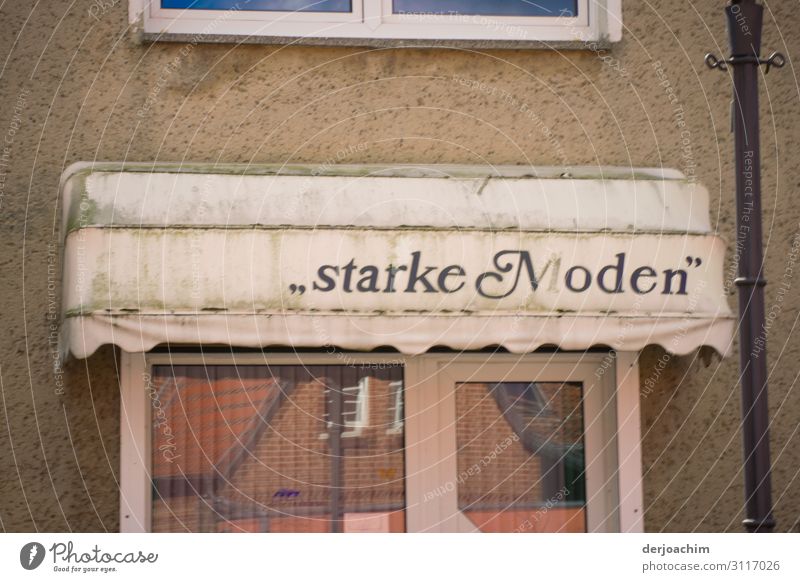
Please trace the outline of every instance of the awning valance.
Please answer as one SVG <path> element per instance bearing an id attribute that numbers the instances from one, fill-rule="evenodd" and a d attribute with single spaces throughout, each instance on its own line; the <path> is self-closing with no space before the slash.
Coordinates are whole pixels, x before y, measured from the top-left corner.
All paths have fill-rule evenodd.
<path id="1" fill-rule="evenodd" d="M 62 183 L 64 201 L 63 350 L 86 358 L 103 344 L 115 344 L 128 351 L 146 351 L 160 344 L 220 344 L 245 347 L 284 346 L 365 350 L 388 346 L 413 355 L 437 345 L 466 350 L 498 345 L 514 352 L 528 352 L 546 344 L 576 350 L 601 345 L 620 350 L 638 350 L 651 343 L 682 354 L 706 344 L 725 354 L 729 348 L 734 324 L 723 291 L 724 246 L 709 226 L 707 192 L 674 171 L 511 167 L 484 169 L 459 166 L 397 167 L 360 166 L 306 167 L 226 167 L 78 164 L 66 172 Z"/>

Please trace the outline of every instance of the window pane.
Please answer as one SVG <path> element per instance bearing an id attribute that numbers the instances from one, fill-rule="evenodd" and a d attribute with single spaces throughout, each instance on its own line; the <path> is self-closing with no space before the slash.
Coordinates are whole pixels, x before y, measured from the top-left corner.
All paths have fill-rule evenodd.
<path id="1" fill-rule="evenodd" d="M 242 10 L 261 11 L 289 11 L 312 12 L 342 12 L 347 13 L 351 12 L 351 0 L 250 0 L 246 2 L 239 0 L 161 0 L 161 7 L 165 9 L 227 10 L 238 11 Z"/>
<path id="2" fill-rule="evenodd" d="M 260 532 L 324 532 L 338 530 L 405 531 L 405 508 L 403 434 L 386 433 L 395 420 L 388 407 L 392 385 L 403 379 L 403 367 L 384 369 L 348 366 L 154 366 L 150 386 L 152 429 L 153 531 Z M 353 395 L 367 415 L 359 427 L 353 427 L 342 413 L 353 387 L 364 387 Z"/>
<path id="3" fill-rule="evenodd" d="M 586 530 L 585 511 L 585 482 L 583 436 L 582 383 L 575 382 L 525 382 L 473 383 L 459 383 L 456 388 L 458 465 L 457 486 L 459 509 L 483 532 L 582 532 Z"/>
<path id="4" fill-rule="evenodd" d="M 402 13 L 483 15 L 502 16 L 526 16 L 553 17 L 564 16 L 573 17 L 577 15 L 577 0 L 393 0 L 393 13 L 398 14 Z"/>

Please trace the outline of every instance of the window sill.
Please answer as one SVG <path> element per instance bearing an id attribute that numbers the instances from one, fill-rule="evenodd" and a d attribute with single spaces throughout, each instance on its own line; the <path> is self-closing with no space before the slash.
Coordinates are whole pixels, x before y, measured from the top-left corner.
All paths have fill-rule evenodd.
<path id="1" fill-rule="evenodd" d="M 606 38 L 598 40 L 555 40 L 551 41 L 537 40 L 486 40 L 472 39 L 466 40 L 444 39 L 433 40 L 427 39 L 414 40 L 410 39 L 370 38 L 297 37 L 279 36 L 248 36 L 228 34 L 197 34 L 140 32 L 138 36 L 141 43 L 168 42 L 186 42 L 190 40 L 194 43 L 227 44 L 252 44 L 257 45 L 343 47 L 394 48 L 462 48 L 492 50 L 583 50 L 588 51 L 609 50 L 617 43 Z"/>

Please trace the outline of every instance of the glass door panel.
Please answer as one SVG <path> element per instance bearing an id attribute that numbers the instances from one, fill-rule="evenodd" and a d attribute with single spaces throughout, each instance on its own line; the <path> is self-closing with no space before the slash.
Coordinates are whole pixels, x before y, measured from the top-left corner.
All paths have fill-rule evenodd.
<path id="1" fill-rule="evenodd" d="M 455 386 L 458 507 L 479 530 L 485 532 L 586 532 L 585 509 L 585 477 L 583 431 L 582 382 L 462 382 Z"/>
<path id="2" fill-rule="evenodd" d="M 596 374 L 602 355 L 582 355 L 579 361 L 546 355 L 516 356 L 508 354 L 430 354 L 417 359 L 414 366 L 408 366 L 406 379 L 407 405 L 406 431 L 410 438 L 406 455 L 409 526 L 413 531 L 450 532 L 613 532 L 619 529 L 615 393 L 613 374 Z"/>
<path id="3" fill-rule="evenodd" d="M 151 385 L 147 387 L 151 402 L 152 531 L 259 532 L 405 531 L 405 489 L 403 391 L 403 366 L 381 368 L 353 365 L 248 365 L 176 366 L 154 365 Z"/>

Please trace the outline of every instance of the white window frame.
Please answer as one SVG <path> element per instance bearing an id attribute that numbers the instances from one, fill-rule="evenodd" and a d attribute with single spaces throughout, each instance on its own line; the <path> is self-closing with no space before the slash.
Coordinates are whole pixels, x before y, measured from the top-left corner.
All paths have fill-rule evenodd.
<path id="1" fill-rule="evenodd" d="M 392 14 L 392 0 L 352 0 L 352 13 L 323 12 L 281 12 L 277 11 L 162 9 L 159 0 L 129 0 L 129 19 L 132 25 L 140 27 L 146 37 L 156 40 L 188 35 L 195 41 L 225 41 L 235 36 L 237 42 L 263 42 L 278 38 L 282 42 L 312 42 L 316 44 L 351 44 L 368 45 L 396 41 L 432 41 L 477 42 L 494 41 L 522 46 L 529 44 L 581 48 L 587 42 L 616 42 L 622 39 L 621 0 L 578 0 L 578 15 L 574 17 L 523 17 L 468 15 Z"/>
<path id="2" fill-rule="evenodd" d="M 392 435 L 403 434 L 404 428 L 404 381 L 392 381 L 390 384 L 390 390 L 395 391 L 393 394 L 394 401 L 393 406 L 393 415 L 390 427 L 386 430 L 386 434 Z"/>
<path id="3" fill-rule="evenodd" d="M 340 435 L 343 438 L 351 438 L 360 437 L 363 433 L 363 429 L 368 426 L 369 414 L 369 377 L 366 376 L 361 378 L 356 386 L 346 387 L 342 388 L 342 392 L 353 391 L 357 392 L 356 401 L 356 419 L 353 421 L 344 421 L 344 428 L 348 430 L 343 430 Z M 318 437 L 323 440 L 329 438 L 329 432 L 323 432 Z M 327 422 L 327 428 L 331 429 L 332 423 L 329 419 Z"/>
<path id="4" fill-rule="evenodd" d="M 601 442 L 585 443 L 596 447 L 604 443 L 615 443 L 616 466 L 611 468 L 617 499 L 598 497 L 596 502 L 588 495 L 589 531 L 643 532 L 643 511 L 639 400 L 638 353 L 620 352 L 615 354 L 572 353 L 516 355 L 502 354 L 430 354 L 400 358 L 395 354 L 384 356 L 357 354 L 348 354 L 345 361 L 365 364 L 404 364 L 406 494 L 409 501 L 406 508 L 408 531 L 449 531 L 470 530 L 467 525 L 450 523 L 430 514 L 430 508 L 414 501 L 440 485 L 442 478 L 456 478 L 456 454 L 441 455 L 446 451 L 455 451 L 454 394 L 446 387 L 450 379 L 438 372 L 450 366 L 485 362 L 515 366 L 520 364 L 545 366 L 548 375 L 566 380 L 576 376 L 569 370 L 590 367 L 579 372 L 585 377 L 589 368 L 594 371 L 598 382 L 606 384 L 605 397 L 610 399 L 604 407 L 613 411 L 613 415 L 605 415 L 593 433 L 585 436 Z M 250 353 L 210 355 L 206 353 L 130 353 L 122 351 L 120 365 L 121 401 L 120 433 L 120 532 L 150 532 L 152 502 L 150 401 L 147 393 L 153 365 L 298 365 L 334 365 L 342 363 L 341 355 L 283 354 L 266 355 Z M 440 455 L 432 464 L 430 454 Z M 454 498 L 446 503 L 458 503 Z"/>

